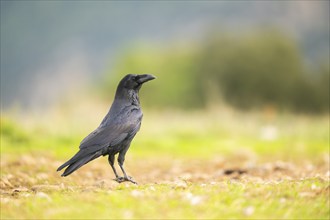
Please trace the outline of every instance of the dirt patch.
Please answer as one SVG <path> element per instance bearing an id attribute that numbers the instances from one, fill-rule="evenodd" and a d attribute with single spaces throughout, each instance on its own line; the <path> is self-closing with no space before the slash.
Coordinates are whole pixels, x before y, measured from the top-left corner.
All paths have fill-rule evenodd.
<path id="1" fill-rule="evenodd" d="M 317 178 L 323 181 L 329 181 L 330 175 L 329 166 L 329 162 L 325 160 L 315 164 L 309 161 L 305 161 L 298 163 L 279 161 L 275 161 L 264 163 L 258 163 L 248 158 L 245 159 L 239 158 L 227 160 L 223 158 L 215 158 L 211 160 L 175 159 L 168 158 L 136 160 L 130 158 L 126 164 L 127 171 L 141 184 L 170 184 L 174 187 L 184 188 L 190 183 L 206 184 L 227 181 L 237 181 L 246 182 L 265 183 L 269 182 L 274 183 L 286 180 L 301 180 L 313 178 Z M 66 178 L 60 177 L 60 172 L 56 172 L 57 167 L 63 162 L 50 158 L 45 157 L 39 158 L 30 155 L 26 155 L 18 160 L 10 160 L 2 159 L 1 164 L 1 169 L 0 192 L 2 196 L 18 196 L 19 194 L 58 191 L 64 191 L 68 192 L 79 189 L 85 191 L 95 191 L 106 188 L 111 190 L 119 186 L 118 182 L 113 181 L 114 176 L 106 158 L 102 158 L 92 162 Z M 328 188 L 321 190 L 329 192 L 329 185 Z M 301 196 L 310 196 L 306 194 Z"/>

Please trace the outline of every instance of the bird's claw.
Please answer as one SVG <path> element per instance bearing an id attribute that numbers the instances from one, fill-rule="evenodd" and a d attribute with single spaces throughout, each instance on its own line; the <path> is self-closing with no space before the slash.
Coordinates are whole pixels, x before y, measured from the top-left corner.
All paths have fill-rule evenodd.
<path id="1" fill-rule="evenodd" d="M 127 181 L 132 182 L 132 183 L 137 185 L 137 182 L 132 179 L 133 178 L 129 176 L 127 177 L 116 177 L 116 179 L 113 179 L 119 183 L 126 182 Z"/>
<path id="2" fill-rule="evenodd" d="M 124 177 L 116 177 L 114 180 L 119 183 L 124 182 Z"/>
<path id="3" fill-rule="evenodd" d="M 138 185 L 138 183 L 131 178 L 133 177 L 129 177 L 124 180 L 131 182 L 136 185 Z"/>

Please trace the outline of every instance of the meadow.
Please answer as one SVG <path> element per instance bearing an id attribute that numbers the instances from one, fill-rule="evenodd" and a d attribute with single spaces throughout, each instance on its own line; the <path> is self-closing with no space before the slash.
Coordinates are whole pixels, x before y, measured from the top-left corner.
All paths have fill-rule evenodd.
<path id="1" fill-rule="evenodd" d="M 107 105 L 90 104 L 71 107 L 61 107 L 42 113 L 26 113 L 22 111 L 2 112 L 1 120 L 1 219 L 240 219 L 330 219 L 329 198 L 330 194 L 329 147 L 329 116 L 301 115 L 289 113 L 280 113 L 272 110 L 241 112 L 228 108 L 212 108 L 202 111 L 145 111 L 142 126 L 126 156 L 125 166 L 127 171 L 139 184 L 113 182 L 114 176 L 105 156 L 86 165 L 68 177 L 62 178 L 56 169 L 77 151 L 80 141 L 99 124 L 107 110 Z"/>

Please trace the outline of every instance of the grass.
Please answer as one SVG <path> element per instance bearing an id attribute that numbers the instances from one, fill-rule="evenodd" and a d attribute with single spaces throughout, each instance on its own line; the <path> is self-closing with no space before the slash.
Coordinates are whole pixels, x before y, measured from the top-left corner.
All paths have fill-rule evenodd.
<path id="1" fill-rule="evenodd" d="M 70 191 L 64 190 L 57 192 L 49 192 L 47 197 L 35 196 L 29 196 L 14 200 L 12 205 L 4 204 L 6 218 L 37 218 L 65 218 L 72 219 L 73 216 L 87 219 L 100 218 L 111 218 L 115 219 L 122 218 L 149 218 L 153 219 L 166 218 L 178 218 L 182 217 L 190 219 L 199 218 L 203 219 L 212 218 L 246 218 L 250 217 L 257 218 L 295 218 L 300 219 L 304 217 L 318 219 L 329 215 L 324 205 L 328 202 L 325 195 L 316 195 L 317 193 L 326 194 L 326 192 L 317 191 L 306 197 L 302 192 L 309 192 L 312 185 L 316 184 L 321 188 L 327 185 L 319 180 L 311 179 L 297 182 L 287 181 L 279 183 L 258 184 L 251 182 L 233 182 L 206 184 L 198 184 L 188 183 L 187 187 L 182 188 L 169 184 L 147 184 L 142 186 L 122 185 L 113 189 L 101 188 L 90 191 L 81 189 Z M 21 208 L 17 214 L 17 207 Z M 304 209 L 301 207 L 309 207 Z"/>
<path id="2" fill-rule="evenodd" d="M 79 105 L 76 110 L 62 108 L 44 115 L 1 114 L 1 219 L 169 219 L 266 219 L 330 219 L 329 200 L 330 193 L 329 176 L 329 117 L 282 114 L 270 115 L 266 112 L 242 113 L 224 109 L 216 109 L 203 112 L 146 112 L 141 130 L 134 140 L 126 158 L 126 170 L 139 182 L 139 186 L 128 183 L 118 184 L 112 180 L 113 174 L 107 163 L 107 158 L 101 158 L 90 163 L 68 177 L 62 179 L 55 169 L 75 153 L 82 138 L 97 126 L 105 113 L 104 106 L 91 107 Z"/>

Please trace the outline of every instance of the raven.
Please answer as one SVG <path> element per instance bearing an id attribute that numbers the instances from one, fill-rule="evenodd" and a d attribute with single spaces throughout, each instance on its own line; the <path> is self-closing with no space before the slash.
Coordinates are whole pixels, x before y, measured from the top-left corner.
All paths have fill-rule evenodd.
<path id="1" fill-rule="evenodd" d="M 139 97 L 138 93 L 143 83 L 155 79 L 155 77 L 149 74 L 138 75 L 134 74 L 127 74 L 120 82 L 117 88 L 113 103 L 109 111 L 99 126 L 99 127 L 82 140 L 79 147 L 79 151 L 69 160 L 59 167 L 56 171 L 59 171 L 66 167 L 67 167 L 62 175 L 63 176 L 69 175 L 76 170 L 87 163 L 101 156 L 109 155 L 108 158 L 109 163 L 116 177 L 114 180 L 120 183 L 125 181 L 129 181 L 135 184 L 137 184 L 131 177 L 127 175 L 123 167 L 126 153 L 130 146 L 132 140 L 140 128 L 143 115 L 140 105 Z M 115 156 L 119 152 L 118 163 L 123 173 L 123 177 L 119 176 L 114 166 Z"/>

